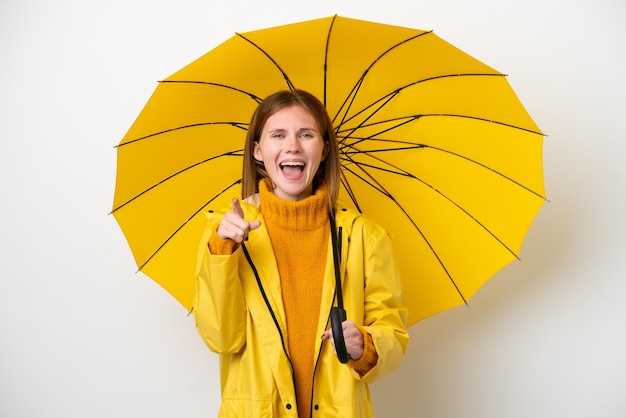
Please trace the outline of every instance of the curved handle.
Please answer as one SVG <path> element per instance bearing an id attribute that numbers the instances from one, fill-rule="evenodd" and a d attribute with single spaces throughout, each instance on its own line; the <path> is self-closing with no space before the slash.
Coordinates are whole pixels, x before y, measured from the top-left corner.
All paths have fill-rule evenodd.
<path id="1" fill-rule="evenodd" d="M 331 326 L 333 333 L 333 337 L 335 348 L 339 361 L 344 364 L 348 362 L 350 358 L 347 351 L 343 334 L 342 326 L 342 322 L 346 320 L 346 312 L 344 309 L 337 307 L 332 307 L 330 312 L 331 318 Z"/>

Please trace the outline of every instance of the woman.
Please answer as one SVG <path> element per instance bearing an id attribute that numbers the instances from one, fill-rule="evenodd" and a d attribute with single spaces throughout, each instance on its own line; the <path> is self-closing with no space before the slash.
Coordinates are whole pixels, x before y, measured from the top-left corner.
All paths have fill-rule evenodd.
<path id="1" fill-rule="evenodd" d="M 210 349 L 220 354 L 222 398 L 219 417 L 374 417 L 368 384 L 397 367 L 408 343 L 405 306 L 388 236 L 379 226 L 361 215 L 342 208 L 335 208 L 340 182 L 339 151 L 331 121 L 322 103 L 305 91 L 281 91 L 265 99 L 254 113 L 247 133 L 242 181 L 243 201 L 233 199 L 232 209 L 218 213 L 211 212 L 199 259 L 197 293 L 193 310 L 198 331 Z M 332 209 L 341 240 L 341 270 L 345 307 L 349 318 L 341 324 L 350 361 L 342 365 L 336 357 L 329 322 L 329 313 L 335 299 L 335 282 L 329 215 Z"/>

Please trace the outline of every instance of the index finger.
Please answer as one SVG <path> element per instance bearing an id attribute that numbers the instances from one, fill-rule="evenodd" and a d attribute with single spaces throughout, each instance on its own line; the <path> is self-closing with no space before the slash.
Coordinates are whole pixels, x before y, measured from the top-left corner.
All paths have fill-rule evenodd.
<path id="1" fill-rule="evenodd" d="M 237 198 L 233 198 L 232 208 L 232 212 L 236 215 L 242 218 L 244 217 L 244 213 L 239 201 Z"/>

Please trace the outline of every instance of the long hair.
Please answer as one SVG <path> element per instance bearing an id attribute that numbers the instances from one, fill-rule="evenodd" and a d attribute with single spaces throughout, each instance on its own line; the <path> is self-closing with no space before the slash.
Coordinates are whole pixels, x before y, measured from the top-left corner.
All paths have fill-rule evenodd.
<path id="1" fill-rule="evenodd" d="M 262 101 L 253 114 L 247 132 L 244 153 L 244 158 L 242 178 L 242 198 L 244 199 L 258 192 L 258 184 L 261 179 L 268 177 L 264 164 L 253 157 L 253 151 L 256 143 L 260 140 L 262 131 L 268 118 L 281 109 L 297 105 L 309 112 L 316 122 L 319 131 L 328 148 L 328 156 L 321 162 L 313 181 L 313 192 L 322 184 L 327 184 L 329 196 L 329 209 L 334 208 L 339 192 L 341 167 L 340 163 L 339 150 L 332 122 L 323 104 L 313 95 L 303 90 L 289 91 L 285 90 L 274 93 Z"/>

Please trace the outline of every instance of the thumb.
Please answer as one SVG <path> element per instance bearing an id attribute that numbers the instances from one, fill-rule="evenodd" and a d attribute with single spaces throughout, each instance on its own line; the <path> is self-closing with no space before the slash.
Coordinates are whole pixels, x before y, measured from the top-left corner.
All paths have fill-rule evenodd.
<path id="1" fill-rule="evenodd" d="M 254 230 L 260 227 L 261 226 L 261 222 L 257 220 L 256 220 L 249 222 L 250 231 Z"/>

